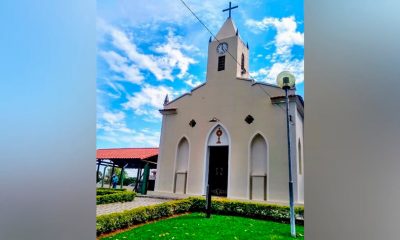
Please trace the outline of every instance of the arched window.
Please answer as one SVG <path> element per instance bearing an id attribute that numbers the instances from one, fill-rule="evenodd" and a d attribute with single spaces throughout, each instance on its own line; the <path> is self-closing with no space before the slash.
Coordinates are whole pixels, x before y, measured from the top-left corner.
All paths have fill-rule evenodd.
<path id="1" fill-rule="evenodd" d="M 218 71 L 223 71 L 225 68 L 225 56 L 219 56 L 218 59 Z"/>
<path id="2" fill-rule="evenodd" d="M 189 144 L 186 138 L 182 138 L 178 145 L 177 158 L 176 171 L 179 172 L 183 172 L 187 171 L 189 154 Z"/>
<path id="3" fill-rule="evenodd" d="M 188 171 L 189 151 L 189 143 L 188 141 L 184 136 L 179 143 L 178 146 L 176 160 L 176 168 L 175 177 L 174 192 L 185 193 L 186 193 L 187 171 Z"/>
<path id="4" fill-rule="evenodd" d="M 302 155 L 301 143 L 299 139 L 298 144 L 298 163 L 299 175 L 302 175 L 303 171 Z"/>
<path id="5" fill-rule="evenodd" d="M 250 150 L 250 199 L 267 200 L 267 188 L 268 158 L 268 147 L 265 139 L 258 133 L 251 141 Z"/>
<path id="6" fill-rule="evenodd" d="M 267 172 L 267 146 L 266 142 L 263 137 L 259 134 L 257 134 L 253 139 L 251 145 L 251 174 L 256 175 L 265 175 Z"/>

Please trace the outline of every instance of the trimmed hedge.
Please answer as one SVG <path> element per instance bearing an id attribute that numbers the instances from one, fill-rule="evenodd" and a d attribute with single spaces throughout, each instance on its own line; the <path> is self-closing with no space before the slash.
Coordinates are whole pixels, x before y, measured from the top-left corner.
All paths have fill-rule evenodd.
<path id="1" fill-rule="evenodd" d="M 122 212 L 118 213 L 113 213 L 105 215 L 98 216 L 96 224 L 97 235 L 114 231 L 119 229 L 123 229 L 131 226 L 165 217 L 171 216 L 175 214 L 189 212 L 192 205 L 192 199 L 183 199 L 164 203 L 151 206 L 140 207 Z"/>
<path id="2" fill-rule="evenodd" d="M 120 192 L 115 192 L 107 194 L 98 194 L 98 196 L 96 196 L 96 203 L 97 205 L 110 203 L 119 202 L 125 202 L 134 200 L 136 193 L 134 192 L 122 191 L 118 191 Z"/>
<path id="3" fill-rule="evenodd" d="M 206 202 L 204 198 L 194 197 L 172 201 L 156 205 L 137 208 L 118 213 L 103 215 L 97 217 L 96 227 L 97 235 L 99 235 L 150 221 L 172 216 L 176 214 L 191 212 L 203 212 L 205 207 Z M 265 219 L 282 222 L 289 222 L 289 207 L 272 204 L 268 204 L 247 202 L 224 199 L 212 199 L 212 212 L 215 214 L 234 215 L 261 219 Z M 304 213 L 304 207 L 296 207 L 295 209 L 298 217 L 302 217 Z M 298 219 L 298 223 L 302 224 L 304 220 Z"/>
<path id="4" fill-rule="evenodd" d="M 213 199 L 212 202 L 212 212 L 217 214 L 226 215 L 230 215 L 247 217 L 261 219 L 267 219 L 275 221 L 284 222 L 288 222 L 290 218 L 289 207 L 275 204 L 271 204 L 248 202 L 235 200 L 223 199 Z M 196 212 L 200 211 L 204 211 L 204 207 L 206 204 L 206 200 L 202 198 L 192 198 L 192 204 L 191 211 Z M 303 218 L 304 214 L 304 207 L 295 207 L 295 212 L 298 217 Z"/>
<path id="5" fill-rule="evenodd" d="M 96 194 L 97 196 L 111 194 L 124 192 L 128 189 L 117 189 L 101 188 L 97 188 L 96 190 Z"/>
<path id="6" fill-rule="evenodd" d="M 116 192 L 127 191 L 127 189 L 123 188 L 122 189 L 118 188 L 115 189 L 111 188 L 96 188 L 97 191 L 101 191 L 112 192 Z"/>

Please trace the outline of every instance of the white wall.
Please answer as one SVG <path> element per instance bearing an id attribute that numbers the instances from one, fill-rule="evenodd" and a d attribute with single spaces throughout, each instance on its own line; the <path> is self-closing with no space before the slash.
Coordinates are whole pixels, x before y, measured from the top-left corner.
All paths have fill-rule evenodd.
<path id="1" fill-rule="evenodd" d="M 304 155 L 303 130 L 304 132 L 303 126 L 304 122 L 303 121 L 303 117 L 297 111 L 296 116 L 296 140 L 295 144 L 296 148 L 296 162 L 297 167 L 295 172 L 297 173 L 297 186 L 298 190 L 297 195 L 297 202 L 302 203 L 304 203 L 304 170 L 305 172 L 304 163 Z M 300 170 L 299 163 L 300 159 L 302 162 L 302 172 L 300 175 Z M 299 150 L 299 143 L 300 141 L 301 150 Z"/>

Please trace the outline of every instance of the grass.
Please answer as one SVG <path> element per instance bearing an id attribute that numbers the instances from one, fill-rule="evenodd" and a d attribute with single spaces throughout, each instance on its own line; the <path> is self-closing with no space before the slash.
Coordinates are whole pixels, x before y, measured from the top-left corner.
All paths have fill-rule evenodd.
<path id="1" fill-rule="evenodd" d="M 221 239 L 225 240 L 234 239 L 258 239 L 285 240 L 294 239 L 290 235 L 290 225 L 276 222 L 233 216 L 212 215 L 210 219 L 206 219 L 203 213 L 193 213 L 173 218 L 161 220 L 153 223 L 146 224 L 136 228 L 123 232 L 117 234 L 113 236 L 101 238 L 101 240 L 126 240 L 149 239 L 171 239 L 178 240 L 201 239 Z M 304 239 L 304 226 L 296 226 L 298 236 L 296 239 Z"/>

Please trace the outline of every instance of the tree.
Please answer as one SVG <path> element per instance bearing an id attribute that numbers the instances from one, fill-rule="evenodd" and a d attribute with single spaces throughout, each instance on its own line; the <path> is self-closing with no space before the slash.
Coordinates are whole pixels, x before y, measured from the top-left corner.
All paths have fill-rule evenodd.
<path id="1" fill-rule="evenodd" d="M 118 178 L 118 184 L 122 183 L 121 182 L 120 176 L 121 172 L 121 168 L 119 168 L 115 167 L 114 169 L 114 173 Z M 108 167 L 106 175 L 107 183 L 109 183 L 112 176 L 111 177 L 112 171 L 112 167 Z M 124 170 L 123 174 L 123 178 L 125 179 L 128 178 L 128 175 L 126 171 Z"/>

